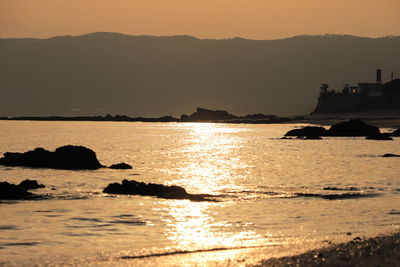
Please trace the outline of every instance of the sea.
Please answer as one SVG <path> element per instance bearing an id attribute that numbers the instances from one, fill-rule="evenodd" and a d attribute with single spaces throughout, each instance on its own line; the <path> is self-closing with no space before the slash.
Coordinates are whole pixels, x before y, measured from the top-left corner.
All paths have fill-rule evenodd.
<path id="1" fill-rule="evenodd" d="M 124 162 L 134 166 L 129 170 L 100 169 L 92 171 L 39 169 L 0 166 L 0 180 L 16 184 L 26 179 L 35 179 L 47 187 L 31 191 L 46 196 L 40 200 L 0 201 L 0 266 L 129 266 L 164 266 L 168 265 L 187 266 L 238 265 L 250 263 L 243 252 L 259 251 L 266 258 L 308 247 L 312 248 L 340 241 L 398 231 L 400 226 L 400 158 L 380 157 L 386 153 L 400 153 L 400 138 L 389 141 L 366 140 L 361 137 L 326 137 L 322 140 L 280 139 L 287 131 L 306 124 L 266 124 L 179 123 L 16 121 L 0 121 L 0 152 L 24 152 L 39 147 L 51 150 L 68 144 L 85 146 L 95 151 L 100 162 L 105 165 Z M 171 200 L 145 196 L 112 195 L 101 192 L 110 183 L 119 182 L 123 179 L 182 186 L 190 193 L 211 194 L 216 201 Z"/>

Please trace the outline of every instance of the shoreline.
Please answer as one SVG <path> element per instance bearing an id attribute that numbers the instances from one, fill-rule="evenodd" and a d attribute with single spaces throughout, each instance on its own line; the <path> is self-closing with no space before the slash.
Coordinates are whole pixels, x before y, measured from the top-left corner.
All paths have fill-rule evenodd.
<path id="1" fill-rule="evenodd" d="M 113 116 L 109 115 L 105 116 L 80 116 L 76 117 L 60 116 L 32 116 L 10 117 L 0 117 L 0 121 L 54 121 L 58 122 L 66 121 L 89 122 L 164 122 L 187 123 L 216 123 L 239 124 L 312 124 L 324 126 L 329 126 L 345 120 L 354 119 L 360 119 L 371 125 L 381 128 L 400 128 L 400 110 L 392 110 L 388 111 L 376 111 L 357 113 L 339 113 L 323 114 L 301 115 L 297 115 L 282 117 L 271 115 L 256 114 L 233 118 L 225 119 L 210 118 L 208 112 L 204 117 L 201 115 L 197 116 L 196 112 L 191 115 L 184 118 L 175 118 L 171 116 L 166 116 L 154 118 L 136 117 L 130 117 L 123 115 L 119 115 Z M 221 111 L 211 111 L 205 110 L 214 114 Z M 230 116 L 234 116 L 226 112 Z"/>
<path id="2" fill-rule="evenodd" d="M 228 266 L 278 267 L 291 266 L 346 266 L 351 267 L 361 266 L 365 267 L 388 266 L 393 267 L 400 266 L 400 231 L 395 231 L 371 237 L 358 237 L 344 236 L 340 239 L 331 239 L 320 241 L 305 241 L 287 246 L 278 246 L 272 245 L 261 248 L 245 248 L 219 249 L 207 251 L 196 251 L 185 253 L 174 253 L 152 257 L 119 257 L 97 262 L 98 266 L 107 266 L 111 263 L 115 266 L 213 266 L 217 267 Z"/>

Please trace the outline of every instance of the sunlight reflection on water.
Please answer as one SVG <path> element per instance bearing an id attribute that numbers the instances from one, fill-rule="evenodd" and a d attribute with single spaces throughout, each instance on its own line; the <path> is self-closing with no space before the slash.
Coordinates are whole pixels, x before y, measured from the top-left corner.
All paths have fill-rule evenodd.
<path id="1" fill-rule="evenodd" d="M 197 192 L 210 193 L 220 192 L 227 188 L 238 188 L 241 186 L 236 181 L 240 176 L 237 172 L 238 169 L 244 169 L 249 166 L 241 161 L 239 155 L 236 151 L 240 150 L 243 145 L 243 139 L 236 135 L 241 132 L 248 131 L 248 129 L 223 127 L 217 124 L 207 123 L 195 123 L 187 125 L 191 128 L 187 137 L 189 141 L 189 145 L 181 150 L 184 155 L 184 159 L 178 165 L 176 173 L 179 178 L 170 182 L 191 188 L 195 188 Z"/>
<path id="2" fill-rule="evenodd" d="M 346 236 L 347 231 L 359 235 L 385 231 L 399 228 L 398 209 L 400 172 L 395 158 L 385 159 L 378 156 L 387 153 L 399 153 L 400 139 L 390 142 L 367 141 L 361 138 L 328 138 L 319 141 L 278 139 L 294 125 L 246 125 L 195 123 L 105 123 L 67 122 L 0 122 L 0 152 L 29 150 L 39 146 L 51 149 L 67 144 L 81 144 L 95 150 L 101 162 L 108 165 L 122 160 L 134 166 L 133 170 L 64 171 L 59 170 L 0 167 L 0 178 L 16 184 L 25 179 L 37 179 L 48 187 L 35 191 L 54 197 L 44 201 L 21 201 L 0 204 L 3 216 L 0 231 L 1 253 L 6 260 L 18 258 L 25 265 L 33 260 L 52 263 L 65 256 L 64 264 L 69 264 L 72 256 L 83 258 L 100 252 L 114 257 L 118 255 L 137 256 L 206 249 L 280 245 L 290 245 L 324 239 L 328 236 Z M 169 200 L 137 196 L 113 196 L 101 193 L 108 183 L 119 182 L 123 179 L 182 186 L 189 192 L 217 195 L 218 202 L 193 202 L 185 200 Z M 241 253 L 233 250 L 214 254 L 229 258 Z M 196 263 L 208 257 L 196 254 Z"/>
<path id="3" fill-rule="evenodd" d="M 216 205 L 213 203 L 198 203 L 188 201 L 184 203 L 177 201 L 174 205 L 170 205 L 168 213 L 174 219 L 168 223 L 169 229 L 166 233 L 169 239 L 175 242 L 180 247 L 185 249 L 196 248 L 203 248 L 224 247 L 226 248 L 247 245 L 245 246 L 258 245 L 262 237 L 255 232 L 256 231 L 247 230 L 243 226 L 243 230 L 239 232 L 230 231 L 232 224 L 225 222 L 217 221 L 212 217 L 208 215 L 209 205 Z M 212 214 L 217 218 L 219 214 Z"/>

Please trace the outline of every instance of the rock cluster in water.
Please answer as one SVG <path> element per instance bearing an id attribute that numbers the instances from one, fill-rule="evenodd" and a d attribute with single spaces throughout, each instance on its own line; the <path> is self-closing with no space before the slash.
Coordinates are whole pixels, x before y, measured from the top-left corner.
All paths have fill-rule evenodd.
<path id="1" fill-rule="evenodd" d="M 66 145 L 58 148 L 53 152 L 47 150 L 43 148 L 36 148 L 33 150 L 22 153 L 16 152 L 8 152 L 4 153 L 4 157 L 0 159 L 0 165 L 2 165 L 14 167 L 19 166 L 23 167 L 42 168 L 64 169 L 71 170 L 95 170 L 105 167 L 98 160 L 95 152 L 92 150 L 83 146 Z M 125 163 L 119 163 L 111 166 L 112 169 L 130 169 L 133 167 Z"/>
<path id="2" fill-rule="evenodd" d="M 323 127 L 309 126 L 304 127 L 299 129 L 294 129 L 287 132 L 284 136 L 295 136 L 300 137 L 304 139 L 320 139 L 321 136 L 344 137 L 358 137 L 363 136 L 367 139 L 378 140 L 392 140 L 389 134 L 385 134 L 381 133 L 379 128 L 371 125 L 366 124 L 365 122 L 359 119 L 351 119 L 351 120 L 338 123 L 331 126 L 328 130 Z"/>
<path id="3" fill-rule="evenodd" d="M 7 166 L 17 166 L 41 168 L 68 169 L 76 169 L 95 170 L 104 167 L 98 160 L 94 151 L 88 148 L 81 146 L 76 146 L 68 145 L 57 148 L 53 153 L 43 148 L 39 148 L 23 153 L 8 152 L 4 153 L 4 157 L 0 159 L 0 164 Z"/>
<path id="4" fill-rule="evenodd" d="M 124 179 L 121 183 L 112 183 L 107 186 L 103 191 L 104 193 L 113 194 L 137 195 L 144 196 L 152 196 L 161 198 L 172 199 L 188 199 L 194 201 L 213 201 L 206 197 L 210 195 L 195 194 L 191 194 L 187 193 L 183 187 L 172 185 L 173 186 L 168 186 L 160 184 L 138 182 L 134 180 L 128 180 Z"/>
<path id="5" fill-rule="evenodd" d="M 227 112 L 223 110 L 210 110 L 202 108 L 197 108 L 195 112 L 190 115 L 184 115 L 186 114 L 181 115 L 181 121 L 195 122 L 198 121 L 213 121 L 226 120 L 237 119 L 238 117 Z"/>
<path id="6" fill-rule="evenodd" d="M 3 200 L 13 200 L 30 199 L 34 199 L 42 196 L 28 192 L 27 190 L 31 189 L 44 188 L 45 186 L 41 184 L 40 184 L 35 180 L 24 180 L 19 184 L 17 185 L 6 182 L 0 182 L 0 199 Z"/>

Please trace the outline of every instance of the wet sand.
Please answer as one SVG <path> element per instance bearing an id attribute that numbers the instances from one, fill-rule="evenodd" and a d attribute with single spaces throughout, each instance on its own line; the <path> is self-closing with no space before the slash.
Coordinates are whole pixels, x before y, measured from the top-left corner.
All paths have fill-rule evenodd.
<path id="1" fill-rule="evenodd" d="M 310 251 L 299 255 L 279 258 L 273 258 L 266 260 L 262 260 L 262 263 L 253 266 L 272 266 L 276 267 L 281 266 L 400 266 L 400 233 L 395 233 L 384 236 L 380 236 L 372 238 L 363 239 L 358 237 L 349 242 L 336 245 L 332 245 L 326 248 Z"/>
<path id="2" fill-rule="evenodd" d="M 293 244 L 289 247 L 281 246 L 269 246 L 262 248 L 249 248 L 245 249 L 241 248 L 187 253 L 173 253 L 169 255 L 164 255 L 160 257 L 141 257 L 136 259 L 123 257 L 96 262 L 96 266 L 133 266 L 210 266 L 214 267 L 231 266 L 254 266 L 258 267 L 309 266 L 330 266 L 350 267 L 357 266 L 375 267 L 379 266 L 384 267 L 388 266 L 393 267 L 400 266 L 400 232 L 369 238 L 364 238 L 347 236 L 342 238 L 342 240 L 350 240 L 342 243 L 334 243 L 327 240 L 323 242 L 305 242 Z"/>

